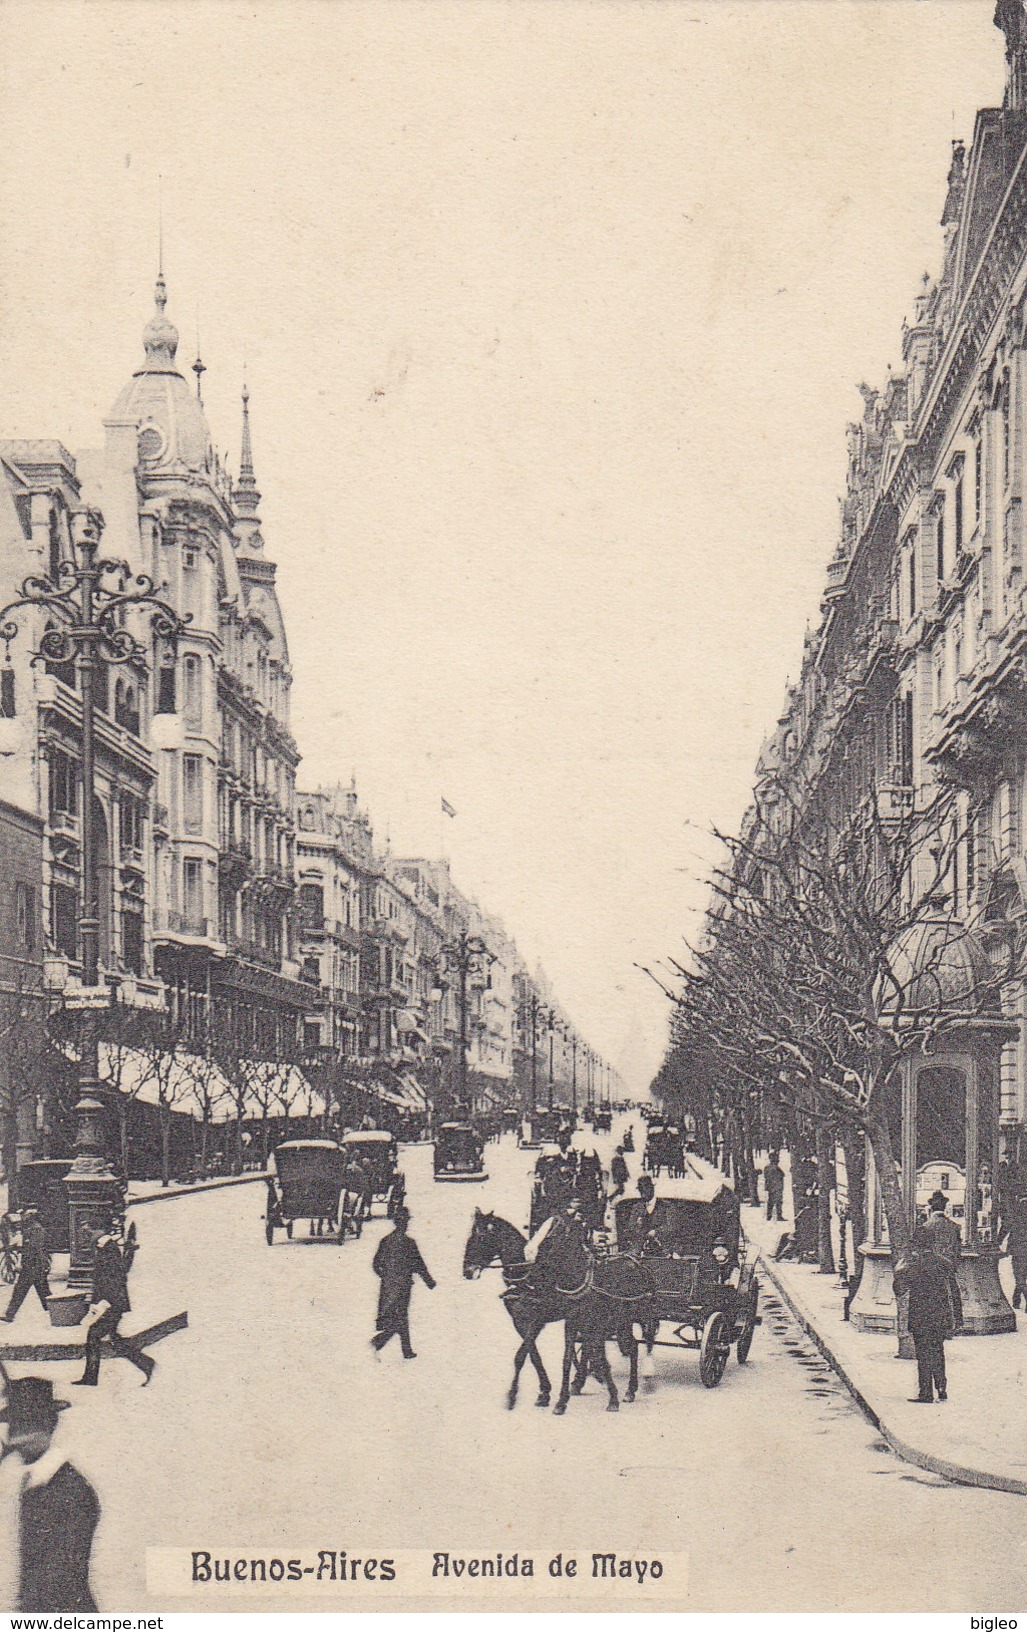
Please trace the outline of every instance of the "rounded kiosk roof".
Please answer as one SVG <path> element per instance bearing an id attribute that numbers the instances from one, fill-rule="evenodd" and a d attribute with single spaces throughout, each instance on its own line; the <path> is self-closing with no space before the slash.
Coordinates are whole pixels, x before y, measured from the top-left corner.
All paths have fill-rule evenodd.
<path id="1" fill-rule="evenodd" d="M 980 938 L 957 919 L 939 916 L 912 925 L 901 932 L 887 953 L 892 981 L 879 980 L 876 995 L 879 1014 L 883 1019 L 900 1019 L 904 1016 L 935 1014 L 957 1014 L 970 1015 L 998 1012 L 995 976 Z"/>

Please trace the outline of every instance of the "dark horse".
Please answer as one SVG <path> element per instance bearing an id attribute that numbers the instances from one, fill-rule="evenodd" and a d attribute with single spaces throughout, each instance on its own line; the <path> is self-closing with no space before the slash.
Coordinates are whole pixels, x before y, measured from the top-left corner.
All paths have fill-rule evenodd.
<path id="1" fill-rule="evenodd" d="M 572 1245 L 537 1266 L 525 1263 L 525 1238 L 515 1226 L 503 1219 L 477 1210 L 464 1255 L 464 1274 L 469 1279 L 496 1261 L 502 1266 L 507 1286 L 502 1298 L 522 1343 L 515 1356 L 514 1375 L 506 1402 L 511 1410 L 516 1402 L 520 1371 L 529 1356 L 538 1375 L 540 1390 L 536 1405 L 549 1405 L 552 1387 L 537 1348 L 537 1339 L 544 1326 L 561 1320 L 565 1327 L 562 1385 L 554 1412 L 564 1414 L 572 1390 L 571 1371 L 577 1361 L 573 1392 L 580 1393 L 589 1369 L 607 1386 L 610 1411 L 619 1410 L 619 1398 L 606 1355 L 606 1342 L 613 1338 L 630 1361 L 629 1385 L 625 1397 L 629 1403 L 635 1399 L 638 1386 L 638 1345 L 633 1332 L 636 1320 L 648 1327 L 652 1284 L 641 1262 L 622 1255 L 598 1262 L 587 1248 Z"/>

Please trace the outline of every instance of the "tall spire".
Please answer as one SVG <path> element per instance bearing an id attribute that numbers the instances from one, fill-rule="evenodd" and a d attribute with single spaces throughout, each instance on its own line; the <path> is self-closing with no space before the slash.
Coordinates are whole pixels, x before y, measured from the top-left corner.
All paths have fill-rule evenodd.
<path id="1" fill-rule="evenodd" d="M 256 519 L 261 495 L 256 485 L 253 462 L 248 403 L 249 399 L 248 387 L 244 380 L 242 392 L 242 430 L 239 479 L 234 490 L 234 499 L 237 512 L 244 517 Z"/>

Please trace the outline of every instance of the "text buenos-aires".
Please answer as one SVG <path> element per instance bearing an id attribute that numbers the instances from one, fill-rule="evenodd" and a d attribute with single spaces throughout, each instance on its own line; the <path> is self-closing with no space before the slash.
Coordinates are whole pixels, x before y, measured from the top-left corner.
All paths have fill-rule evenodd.
<path id="1" fill-rule="evenodd" d="M 345 1582 L 356 1581 L 389 1583 L 396 1579 L 395 1559 L 389 1558 L 375 1558 L 349 1557 L 346 1551 L 322 1550 L 317 1553 L 317 1562 L 305 1564 L 301 1558 L 227 1557 L 214 1558 L 209 1551 L 192 1551 L 192 1581 L 200 1584 L 231 1581 L 252 1583 L 297 1581 L 313 1576 L 317 1581 Z"/>
<path id="2" fill-rule="evenodd" d="M 631 1580 L 640 1586 L 646 1579 L 657 1580 L 663 1576 L 663 1563 L 658 1559 L 648 1560 L 620 1557 L 612 1552 L 591 1554 L 591 1571 L 586 1560 L 584 1568 L 580 1568 L 578 1558 L 557 1553 L 548 1562 L 547 1569 L 550 1577 L 575 1579 L 580 1574 L 590 1574 L 593 1578 Z M 530 1555 L 496 1553 L 493 1557 L 465 1558 L 455 1556 L 447 1552 L 436 1552 L 433 1558 L 432 1577 L 535 1577 L 535 1561 Z"/>

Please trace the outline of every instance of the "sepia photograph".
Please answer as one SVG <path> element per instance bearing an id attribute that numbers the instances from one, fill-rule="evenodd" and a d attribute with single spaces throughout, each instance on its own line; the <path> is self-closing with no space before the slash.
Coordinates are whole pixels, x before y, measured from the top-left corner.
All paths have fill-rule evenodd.
<path id="1" fill-rule="evenodd" d="M 383 1612 L 960 1614 L 992 1632 L 1027 1600 L 1027 0 L 4 0 L 0 8 L 0 1371 L 0 1614 L 17 1626 L 160 1628 L 164 1615 Z"/>

